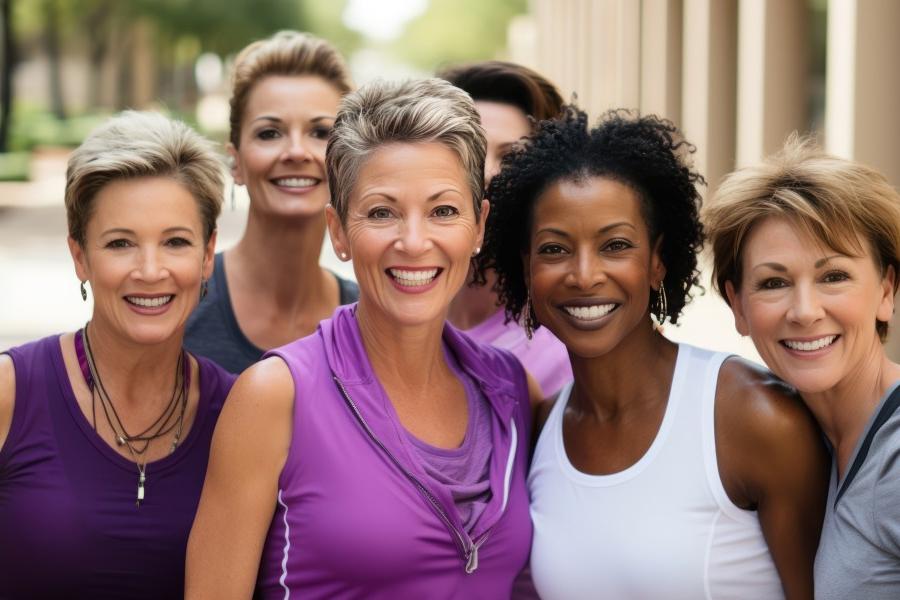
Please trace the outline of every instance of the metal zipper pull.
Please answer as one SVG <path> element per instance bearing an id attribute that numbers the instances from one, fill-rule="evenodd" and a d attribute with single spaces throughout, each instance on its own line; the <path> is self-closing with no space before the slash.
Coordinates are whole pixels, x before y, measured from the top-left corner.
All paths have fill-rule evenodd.
<path id="1" fill-rule="evenodd" d="M 465 571 L 467 574 L 471 574 L 475 572 L 479 565 L 478 555 L 479 545 L 477 544 L 473 544 L 466 563 Z"/>

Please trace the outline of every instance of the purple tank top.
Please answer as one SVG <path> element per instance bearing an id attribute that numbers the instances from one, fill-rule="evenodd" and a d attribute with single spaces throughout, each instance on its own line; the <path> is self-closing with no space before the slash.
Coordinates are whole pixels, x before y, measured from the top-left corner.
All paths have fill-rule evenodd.
<path id="1" fill-rule="evenodd" d="M 407 598 L 495 600 L 510 597 L 515 576 L 526 565 L 532 534 L 525 480 L 530 412 L 524 371 L 516 359 L 505 351 L 476 345 L 451 327 L 445 328 L 444 345 L 479 389 L 472 401 L 484 402 L 487 437 L 487 444 L 477 441 L 478 452 L 487 452 L 489 495 L 471 529 L 466 528 L 451 489 L 430 477 L 417 450 L 372 371 L 353 314 L 353 307 L 340 307 L 333 318 L 322 322 L 317 333 L 272 352 L 286 361 L 295 382 L 293 433 L 286 463 L 280 476 L 275 513 L 264 547 L 258 582 L 260 598 L 396 599 Z"/>
<path id="2" fill-rule="evenodd" d="M 0 598 L 84 598 L 99 599 L 182 598 L 186 544 L 204 479 L 213 429 L 234 377 L 206 359 L 198 357 L 200 398 L 195 421 L 181 444 L 171 455 L 147 465 L 146 498 L 139 507 L 134 504 L 138 468 L 107 445 L 96 433 L 78 405 L 66 372 L 58 335 L 8 350 L 14 364 L 16 383 L 14 409 L 8 437 L 0 453 Z"/>

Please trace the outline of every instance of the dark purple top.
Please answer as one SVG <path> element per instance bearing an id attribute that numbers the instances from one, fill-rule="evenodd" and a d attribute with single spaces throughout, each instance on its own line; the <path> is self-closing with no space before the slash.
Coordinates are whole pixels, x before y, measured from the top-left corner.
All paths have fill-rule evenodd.
<path id="1" fill-rule="evenodd" d="M 186 544 L 204 480 L 213 429 L 234 377 L 207 359 L 198 356 L 200 395 L 196 418 L 187 436 L 173 454 L 146 465 L 146 497 L 139 507 L 135 504 L 138 471 L 135 464 L 118 454 L 98 436 L 79 407 L 66 372 L 58 335 L 8 350 L 14 364 L 16 383 L 14 408 L 9 435 L 0 452 L 0 598 L 154 598 L 182 598 Z"/>

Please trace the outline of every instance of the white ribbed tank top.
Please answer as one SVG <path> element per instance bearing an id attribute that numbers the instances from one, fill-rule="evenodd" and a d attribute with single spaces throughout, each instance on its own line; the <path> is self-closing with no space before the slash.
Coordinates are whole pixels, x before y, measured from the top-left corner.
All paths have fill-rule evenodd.
<path id="1" fill-rule="evenodd" d="M 577 471 L 567 458 L 562 437 L 562 419 L 573 384 L 564 387 L 540 435 L 528 480 L 534 529 L 531 568 L 535 585 L 542 598 L 552 600 L 604 599 L 619 600 L 778 599 L 784 597 L 779 578 L 765 542 L 756 512 L 741 509 L 731 502 L 720 480 L 716 456 L 714 422 L 715 393 L 720 366 L 728 355 L 680 344 L 668 403 L 659 431 L 645 454 L 634 464 L 621 472 L 597 476 Z"/>

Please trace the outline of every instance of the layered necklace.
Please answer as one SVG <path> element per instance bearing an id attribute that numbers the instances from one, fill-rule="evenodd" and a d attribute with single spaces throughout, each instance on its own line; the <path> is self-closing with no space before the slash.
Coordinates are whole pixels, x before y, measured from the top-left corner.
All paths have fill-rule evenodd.
<path id="1" fill-rule="evenodd" d="M 152 442 L 174 432 L 174 437 L 168 453 L 174 452 L 181 440 L 190 385 L 190 370 L 187 356 L 183 349 L 176 364 L 173 388 L 170 400 L 156 419 L 140 433 L 132 434 L 128 432 L 116 409 L 114 404 L 103 383 L 94 356 L 88 334 L 88 324 L 75 334 L 75 348 L 81 370 L 92 395 L 91 408 L 93 429 L 97 432 L 96 415 L 96 407 L 98 400 L 106 420 L 113 433 L 117 446 L 126 446 L 138 470 L 138 483 L 136 499 L 137 507 L 145 498 L 145 484 L 147 480 L 147 461 L 144 455 Z"/>

